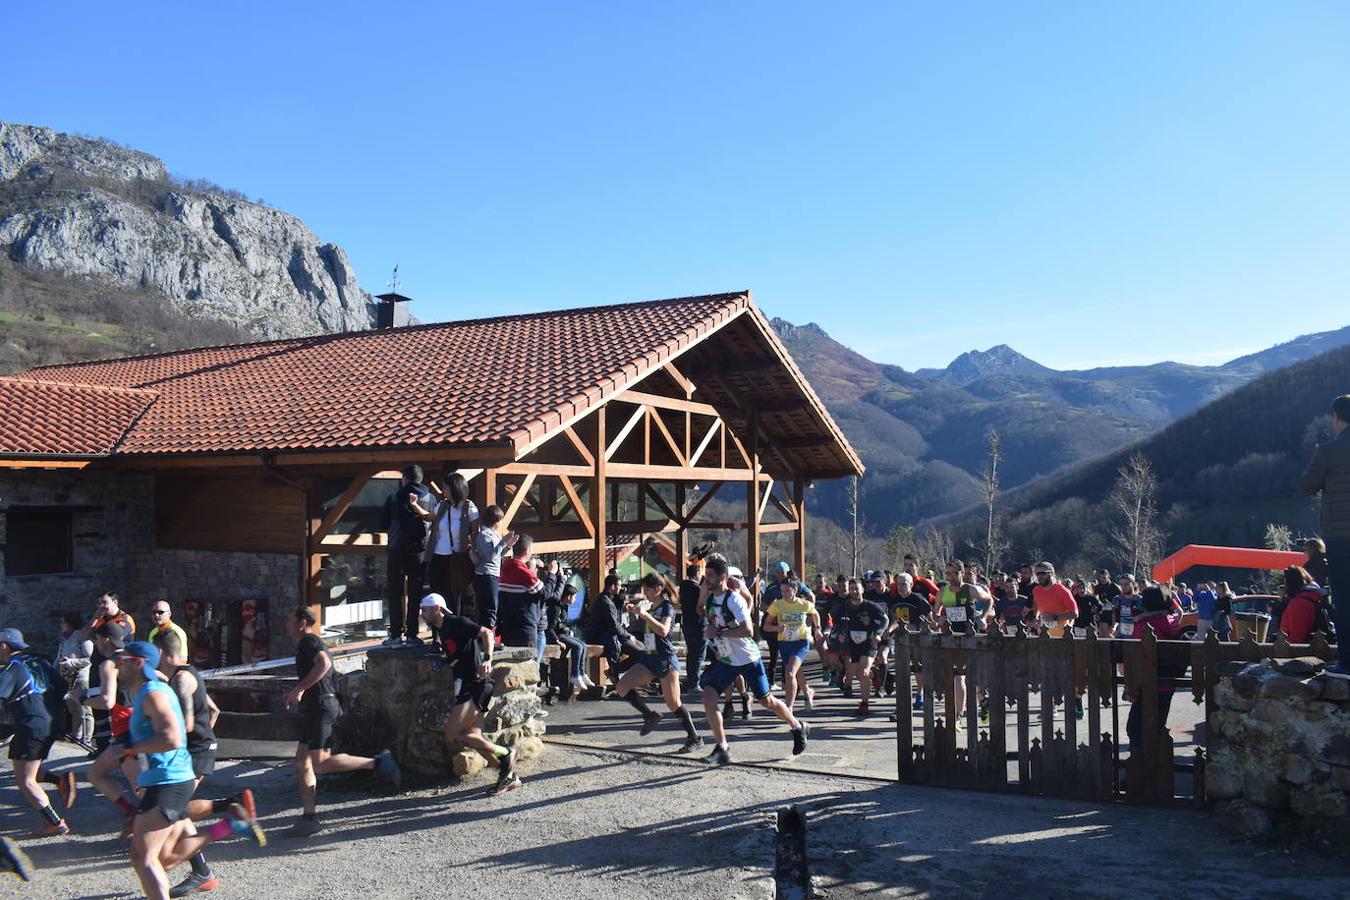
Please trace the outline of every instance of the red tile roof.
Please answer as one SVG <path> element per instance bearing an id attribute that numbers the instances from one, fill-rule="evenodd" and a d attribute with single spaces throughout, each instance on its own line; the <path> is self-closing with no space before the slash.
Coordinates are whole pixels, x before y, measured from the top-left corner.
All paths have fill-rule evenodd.
<path id="1" fill-rule="evenodd" d="M 0 377 L 0 453 L 19 454 L 104 455 L 112 452 L 128 430 L 153 402 L 157 395 L 152 391 L 62 383 L 53 381 Z"/>
<path id="2" fill-rule="evenodd" d="M 33 369 L 23 378 L 122 389 L 116 396 L 158 396 L 142 416 L 107 417 L 75 443 L 123 456 L 250 453 L 313 450 L 499 446 L 510 455 L 602 403 L 735 320 L 745 323 L 724 341 L 742 343 L 778 368 L 777 380 L 805 399 L 811 411 L 806 427 L 832 447 L 829 468 L 861 464 L 746 292 L 740 292 L 254 343 Z M 61 425 L 42 418 L 36 422 L 6 422 L 3 435 L 28 434 L 27 447 L 57 447 Z M 701 356 L 717 359 L 728 350 L 702 347 Z M 103 432 L 120 422 L 122 430 L 110 438 Z"/>

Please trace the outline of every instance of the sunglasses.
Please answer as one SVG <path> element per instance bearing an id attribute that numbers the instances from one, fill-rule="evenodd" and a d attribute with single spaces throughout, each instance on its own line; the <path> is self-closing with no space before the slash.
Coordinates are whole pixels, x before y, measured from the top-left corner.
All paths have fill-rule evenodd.
<path id="1" fill-rule="evenodd" d="M 151 615 L 157 616 L 168 615 L 170 611 L 166 610 L 153 610 Z"/>

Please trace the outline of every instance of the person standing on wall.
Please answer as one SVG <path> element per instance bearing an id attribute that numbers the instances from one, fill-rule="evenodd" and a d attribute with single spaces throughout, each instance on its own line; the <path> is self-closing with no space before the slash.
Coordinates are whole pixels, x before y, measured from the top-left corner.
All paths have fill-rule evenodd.
<path id="1" fill-rule="evenodd" d="M 430 515 L 430 532 L 423 555 L 423 561 L 426 565 L 430 591 L 443 596 L 452 612 L 459 613 L 463 608 L 466 597 L 472 595 L 474 568 L 469 556 L 469 550 L 478 525 L 479 511 L 469 496 L 468 483 L 462 474 L 453 471 L 445 480 L 447 491 Z"/>
<path id="2" fill-rule="evenodd" d="M 1338 661 L 1326 669 L 1326 674 L 1350 679 L 1350 583 L 1350 438 L 1346 430 L 1350 422 L 1350 393 L 1335 398 L 1332 403 L 1332 436 L 1319 443 L 1307 468 L 1300 479 L 1300 488 L 1309 496 L 1321 494 L 1321 523 L 1328 583 L 1331 594 L 1334 622 L 1338 637 Z"/>
<path id="3" fill-rule="evenodd" d="M 419 605 L 424 579 L 423 555 L 426 548 L 426 520 L 430 518 L 430 492 L 423 483 L 423 471 L 419 465 L 410 465 L 403 470 L 400 485 L 385 501 L 380 527 L 388 534 L 387 567 L 387 602 L 389 621 L 389 635 L 383 645 L 390 647 L 407 646 L 421 646 Z"/>

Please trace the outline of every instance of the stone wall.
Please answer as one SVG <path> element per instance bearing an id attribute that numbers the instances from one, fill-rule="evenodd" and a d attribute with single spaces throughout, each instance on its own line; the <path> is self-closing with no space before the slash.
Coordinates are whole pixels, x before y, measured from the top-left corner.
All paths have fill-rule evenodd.
<path id="1" fill-rule="evenodd" d="M 368 651 L 364 673 L 349 674 L 347 682 L 352 699 L 338 727 L 336 743 L 343 751 L 370 754 L 390 748 L 408 777 L 416 783 L 468 777 L 482 770 L 487 763 L 475 752 L 451 750 L 446 743 L 443 726 L 454 704 L 454 680 L 448 665 L 418 648 L 390 649 L 379 648 Z M 499 745 L 516 747 L 522 761 L 542 753 L 545 723 L 535 716 L 542 708 L 536 689 L 541 676 L 532 649 L 498 649 L 493 659 L 494 698 L 483 725 L 484 735 Z"/>
<path id="2" fill-rule="evenodd" d="M 1205 776 L 1206 795 L 1234 828 L 1250 836 L 1264 833 L 1286 820 L 1301 830 L 1316 829 L 1347 814 L 1350 789 L 1350 681 L 1322 674 L 1323 661 L 1312 657 L 1224 664 L 1215 693 L 1217 710 L 1208 723 L 1210 749 Z"/>
<path id="3" fill-rule="evenodd" d="M 5 511 L 11 506 L 70 507 L 73 521 L 73 567 L 70 573 L 9 577 L 0 556 L 0 627 L 18 627 L 41 652 L 55 650 L 57 617 L 66 610 L 92 616 L 97 596 L 108 590 L 117 593 L 144 633 L 150 626 L 149 609 L 156 598 L 168 598 L 180 625 L 184 619 L 184 600 L 202 598 L 229 600 L 268 597 L 273 613 L 270 637 L 271 656 L 288 656 L 294 651 L 280 618 L 299 600 L 300 557 L 294 555 L 159 549 L 156 545 L 153 474 L 110 471 L 0 470 L 0 545 L 7 541 Z"/>

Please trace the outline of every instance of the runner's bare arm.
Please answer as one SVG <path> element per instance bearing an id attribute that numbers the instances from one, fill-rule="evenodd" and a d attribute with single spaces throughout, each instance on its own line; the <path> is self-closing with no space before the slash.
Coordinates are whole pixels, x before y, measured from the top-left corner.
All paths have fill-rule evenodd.
<path id="1" fill-rule="evenodd" d="M 332 667 L 332 662 L 327 652 L 323 651 L 316 656 L 310 672 L 288 693 L 284 699 L 285 706 L 293 706 L 298 704 L 301 700 L 305 691 L 317 684 L 327 673 Z"/>
<path id="2" fill-rule="evenodd" d="M 100 686 L 98 695 L 90 697 L 87 703 L 91 708 L 105 710 L 112 710 L 117 703 L 117 671 L 115 663 L 109 659 L 105 659 L 100 665 Z"/>
<path id="3" fill-rule="evenodd" d="M 195 723 L 193 715 L 193 698 L 196 688 L 196 682 L 189 672 L 179 672 L 172 677 L 169 683 L 177 695 L 182 709 L 185 730 L 190 732 L 194 729 Z"/>

